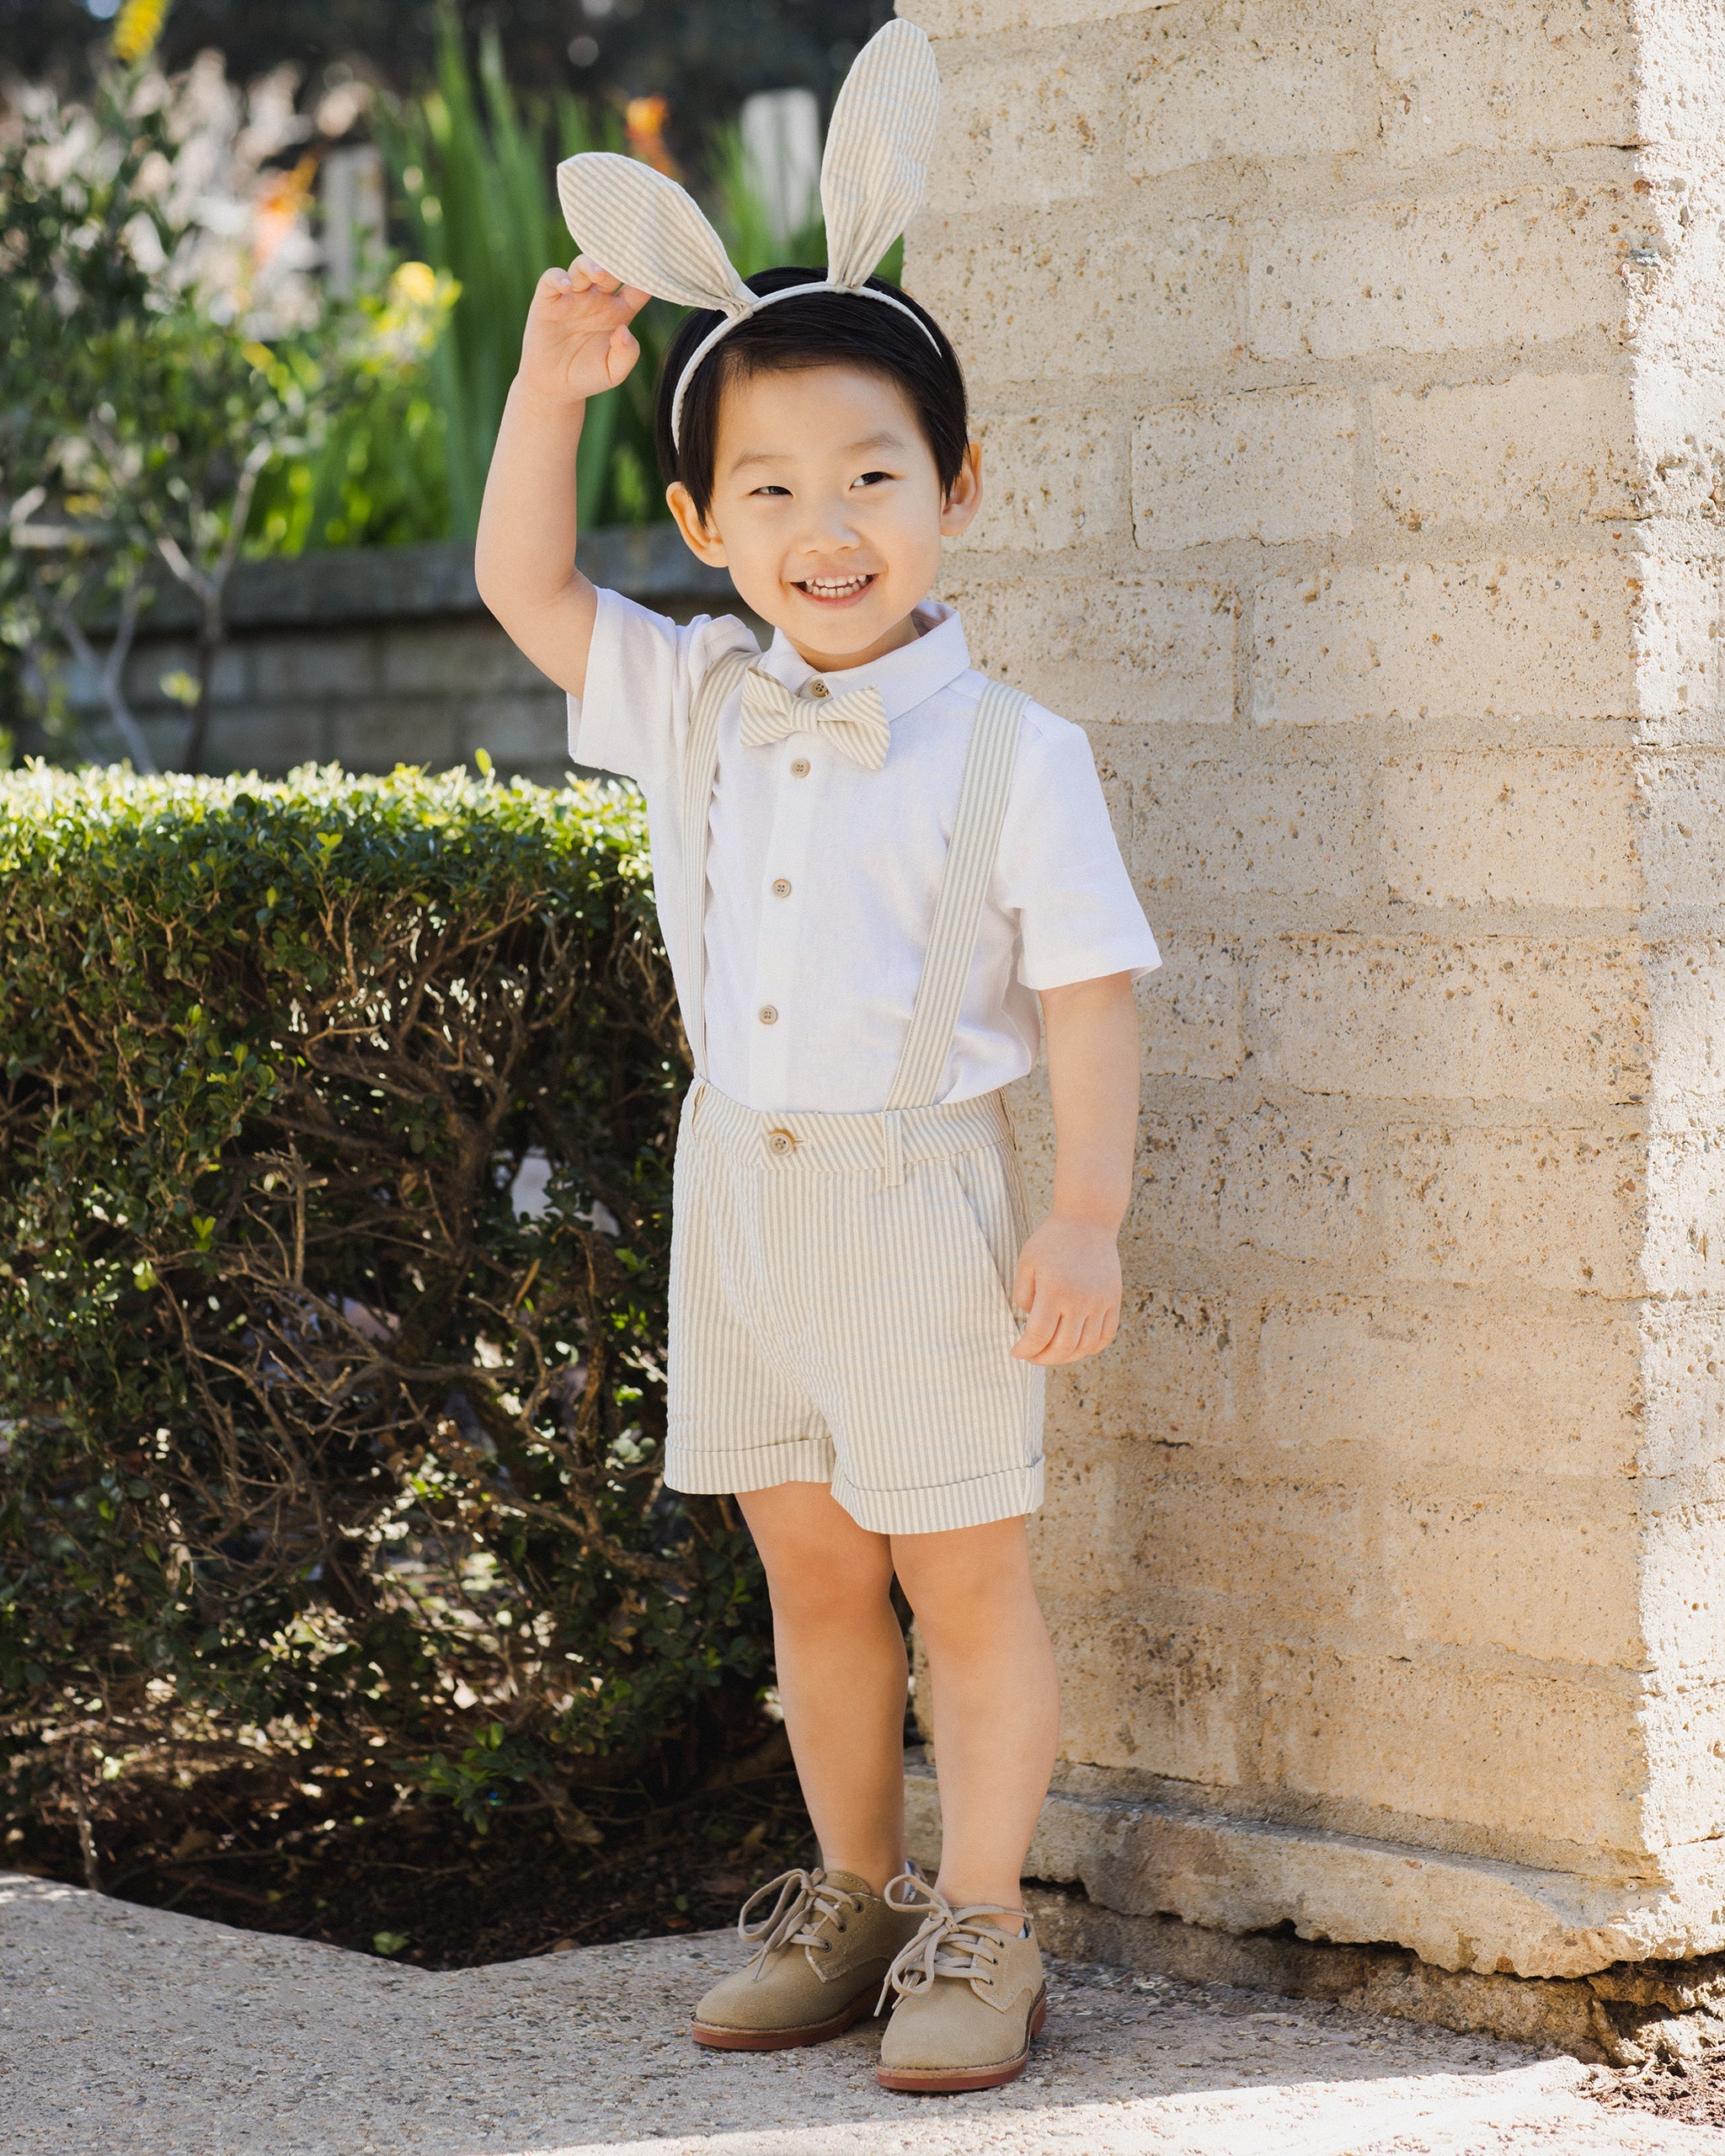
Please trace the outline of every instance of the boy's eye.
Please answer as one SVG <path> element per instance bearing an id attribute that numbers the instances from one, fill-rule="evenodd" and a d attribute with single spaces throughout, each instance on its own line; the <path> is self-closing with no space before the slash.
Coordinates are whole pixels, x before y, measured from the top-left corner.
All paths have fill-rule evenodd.
<path id="1" fill-rule="evenodd" d="M 860 475 L 855 483 L 860 486 L 868 486 L 888 481 L 893 475 L 883 471 L 871 471 Z"/>
<path id="2" fill-rule="evenodd" d="M 756 496 L 789 496 L 789 488 L 774 484 L 767 484 L 751 490 Z"/>

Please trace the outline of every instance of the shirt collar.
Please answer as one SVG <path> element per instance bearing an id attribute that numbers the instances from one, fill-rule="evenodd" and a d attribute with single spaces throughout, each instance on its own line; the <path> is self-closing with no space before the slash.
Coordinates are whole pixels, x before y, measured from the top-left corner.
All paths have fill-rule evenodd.
<path id="1" fill-rule="evenodd" d="M 865 665 L 838 670 L 823 676 L 835 696 L 868 686 L 879 692 L 886 718 L 890 723 L 912 710 L 968 670 L 970 660 L 957 611 L 943 602 L 928 600 L 913 611 L 920 632 L 916 640 Z M 793 649 L 782 631 L 777 631 L 768 651 L 759 663 L 761 670 L 799 694 L 817 675 Z"/>

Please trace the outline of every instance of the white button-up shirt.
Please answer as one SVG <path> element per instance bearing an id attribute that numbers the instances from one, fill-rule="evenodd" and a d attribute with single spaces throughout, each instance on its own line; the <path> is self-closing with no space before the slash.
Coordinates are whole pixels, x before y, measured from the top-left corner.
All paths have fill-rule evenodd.
<path id="1" fill-rule="evenodd" d="M 892 736 L 884 766 L 867 771 L 814 728 L 762 747 L 742 744 L 739 699 L 723 718 L 709 835 L 704 1018 L 710 1082 L 758 1111 L 868 1112 L 884 1106 L 908 1030 L 984 678 L 971 670 L 960 622 L 952 609 L 931 604 L 917 611 L 918 640 L 872 663 L 825 677 L 834 696 L 870 685 L 879 691 Z M 955 1102 L 990 1091 L 1028 1070 L 1040 1046 L 1039 990 L 1158 965 L 1157 949 L 1121 859 L 1085 734 L 1033 702 L 1024 712 L 1010 796 L 954 1039 L 936 1098 Z M 758 649 L 747 626 L 729 616 L 681 625 L 601 590 L 583 699 L 570 699 L 570 752 L 579 762 L 634 779 L 646 797 L 659 914 L 680 990 L 686 989 L 681 763 L 694 694 L 708 667 L 728 651 Z M 808 691 L 813 671 L 780 633 L 760 664 L 794 691 Z"/>

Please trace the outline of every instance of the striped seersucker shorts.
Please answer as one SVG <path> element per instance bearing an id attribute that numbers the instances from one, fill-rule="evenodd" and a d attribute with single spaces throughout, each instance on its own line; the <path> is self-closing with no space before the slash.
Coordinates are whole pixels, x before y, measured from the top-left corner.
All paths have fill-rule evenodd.
<path id="1" fill-rule="evenodd" d="M 766 1113 L 749 1109 L 700 1083 L 686 1101 L 677 1153 L 671 1276 L 667 1482 L 683 1492 L 739 1493 L 799 1481 L 820 1481 L 862 1527 L 879 1533 L 918 1534 L 976 1525 L 1031 1512 L 1042 1502 L 1044 1369 L 1011 1357 L 1021 1328 L 1009 1292 L 1025 1225 L 1022 1191 L 1009 1123 L 1000 1095 L 883 1114 Z"/>

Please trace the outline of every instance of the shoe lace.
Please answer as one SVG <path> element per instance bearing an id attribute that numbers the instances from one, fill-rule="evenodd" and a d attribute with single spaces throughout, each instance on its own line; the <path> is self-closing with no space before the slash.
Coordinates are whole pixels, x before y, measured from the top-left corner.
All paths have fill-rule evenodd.
<path id="1" fill-rule="evenodd" d="M 845 1919 L 858 1907 L 855 1897 L 831 1885 L 820 1869 L 812 1871 L 794 1869 L 766 1883 L 746 1900 L 739 1916 L 738 1931 L 741 1940 L 756 1949 L 747 1967 L 759 1982 L 771 1956 L 782 1949 L 798 1946 L 828 1953 L 833 1950 L 832 1929 L 843 1929 Z M 775 1897 L 764 1917 L 753 1914 L 770 1897 Z"/>
<path id="2" fill-rule="evenodd" d="M 1022 1913 L 997 1905 L 976 1904 L 954 1910 L 936 1890 L 919 1877 L 906 1874 L 889 1882 L 884 1895 L 890 1908 L 908 1912 L 920 1908 L 926 1913 L 916 1933 L 897 1956 L 888 1970 L 876 2010 L 885 2004 L 889 1992 L 905 1997 L 929 1989 L 938 1977 L 949 1977 L 965 1981 L 991 1977 L 998 1967 L 1002 1941 L 997 1930 L 983 1927 L 996 1918 L 1015 1924 L 1022 1922 Z"/>

